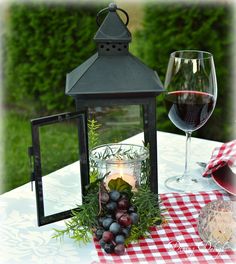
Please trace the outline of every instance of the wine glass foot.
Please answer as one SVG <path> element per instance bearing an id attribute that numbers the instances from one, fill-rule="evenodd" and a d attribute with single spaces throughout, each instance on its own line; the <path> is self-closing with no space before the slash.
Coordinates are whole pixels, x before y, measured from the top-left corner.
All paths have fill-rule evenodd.
<path id="1" fill-rule="evenodd" d="M 168 178 L 165 182 L 165 185 L 169 190 L 179 192 L 196 192 L 203 191 L 205 186 L 206 187 L 209 183 L 209 180 L 200 176 L 199 179 L 194 177 L 189 176 L 183 177 L 183 175 L 178 175 L 180 176 L 176 176 Z"/>

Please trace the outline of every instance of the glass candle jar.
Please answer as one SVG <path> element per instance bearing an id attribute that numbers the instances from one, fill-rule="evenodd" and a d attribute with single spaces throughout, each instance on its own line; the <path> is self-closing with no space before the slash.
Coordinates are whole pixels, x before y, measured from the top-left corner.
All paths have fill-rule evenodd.
<path id="1" fill-rule="evenodd" d="M 148 158 L 149 153 L 148 149 L 144 147 L 139 145 L 129 144 L 124 144 L 112 144 L 102 145 L 95 148 L 91 150 L 90 155 L 91 166 L 98 170 L 99 178 L 103 177 L 107 175 L 104 180 L 106 186 L 108 186 L 109 181 L 113 179 L 121 178 L 132 186 L 132 189 L 134 189 L 140 184 L 142 163 Z"/>
<path id="2" fill-rule="evenodd" d="M 236 201 L 231 201 L 217 200 L 207 204 L 204 208 L 200 211 L 198 219 L 198 230 L 199 234 L 202 239 L 208 246 L 212 246 L 216 248 L 224 250 L 225 249 L 236 249 Z"/>

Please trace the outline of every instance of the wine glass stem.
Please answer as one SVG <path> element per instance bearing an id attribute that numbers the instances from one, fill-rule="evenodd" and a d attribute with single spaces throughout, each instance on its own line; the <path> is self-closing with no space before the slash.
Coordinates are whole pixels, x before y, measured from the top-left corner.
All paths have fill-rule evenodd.
<path id="1" fill-rule="evenodd" d="M 185 155 L 185 167 L 183 177 L 188 176 L 189 174 L 189 167 L 190 159 L 191 149 L 190 151 L 191 143 L 191 132 L 186 132 L 186 140 Z"/>

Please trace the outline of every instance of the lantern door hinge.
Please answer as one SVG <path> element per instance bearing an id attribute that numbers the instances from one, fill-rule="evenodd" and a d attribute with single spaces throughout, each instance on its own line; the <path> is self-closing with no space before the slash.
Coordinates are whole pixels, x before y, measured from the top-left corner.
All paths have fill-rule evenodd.
<path id="1" fill-rule="evenodd" d="M 35 176 L 33 164 L 34 150 L 32 146 L 28 147 L 28 149 L 29 162 L 30 170 L 30 175 L 31 187 L 32 192 L 33 190 L 33 181 L 35 181 Z"/>

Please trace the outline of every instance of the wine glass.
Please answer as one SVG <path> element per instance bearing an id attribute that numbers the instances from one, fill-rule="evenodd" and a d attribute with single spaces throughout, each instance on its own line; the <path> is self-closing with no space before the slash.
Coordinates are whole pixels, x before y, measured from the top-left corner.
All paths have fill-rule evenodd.
<path id="1" fill-rule="evenodd" d="M 165 182 L 166 187 L 172 190 L 180 192 L 183 191 L 188 191 L 201 190 L 199 185 L 203 177 L 194 173 L 189 170 L 191 134 L 205 124 L 211 115 L 215 107 L 217 96 L 217 83 L 214 62 L 212 54 L 204 51 L 190 50 L 181 50 L 171 53 L 165 79 L 165 86 L 166 90 L 165 99 L 165 104 L 168 112 L 168 116 L 171 121 L 176 127 L 185 132 L 186 136 L 185 163 L 184 172 L 180 175 L 168 178 Z"/>

